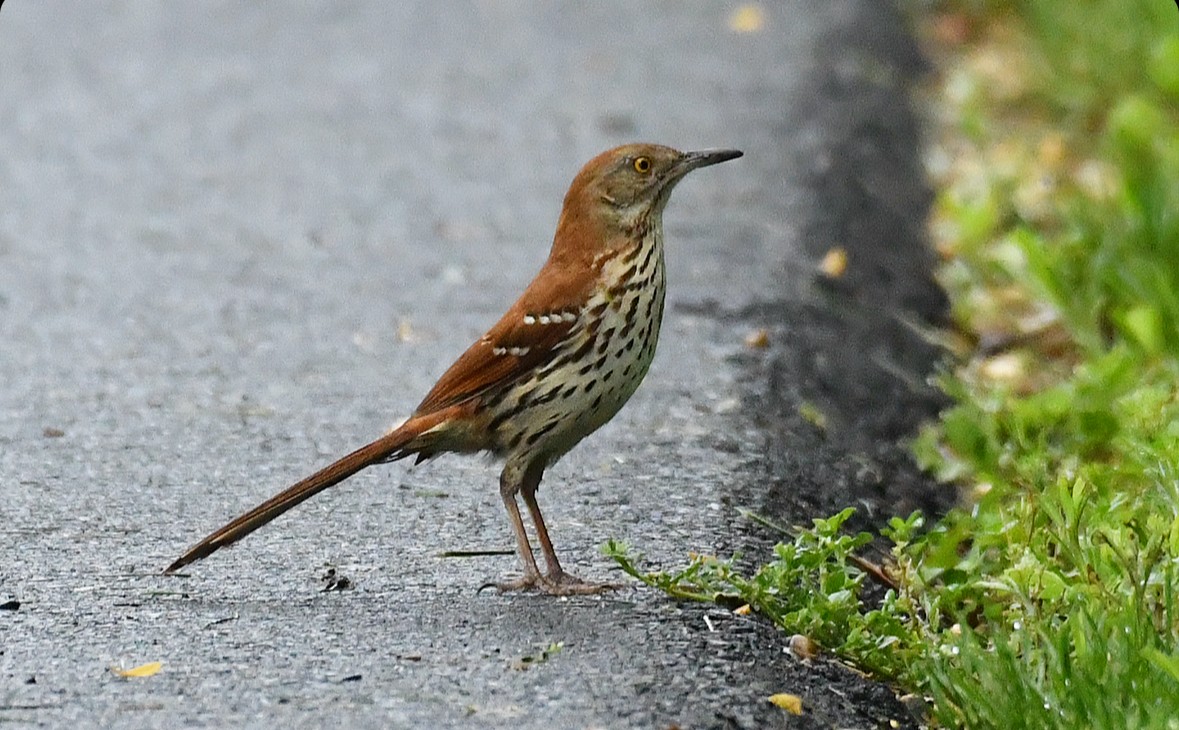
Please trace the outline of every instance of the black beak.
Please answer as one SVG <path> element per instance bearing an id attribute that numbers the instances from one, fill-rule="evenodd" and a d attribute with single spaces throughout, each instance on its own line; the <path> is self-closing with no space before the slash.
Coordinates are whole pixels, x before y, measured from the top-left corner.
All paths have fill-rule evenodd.
<path id="1" fill-rule="evenodd" d="M 727 149 L 716 149 L 714 150 L 707 150 L 684 152 L 679 157 L 661 178 L 659 185 L 665 196 L 687 173 L 699 168 L 717 164 L 743 156 L 743 151 Z"/>
<path id="2" fill-rule="evenodd" d="M 702 167 L 718 164 L 723 162 L 742 157 L 743 151 L 728 149 L 714 149 L 688 152 L 683 154 L 677 167 L 683 167 L 685 172 Z"/>

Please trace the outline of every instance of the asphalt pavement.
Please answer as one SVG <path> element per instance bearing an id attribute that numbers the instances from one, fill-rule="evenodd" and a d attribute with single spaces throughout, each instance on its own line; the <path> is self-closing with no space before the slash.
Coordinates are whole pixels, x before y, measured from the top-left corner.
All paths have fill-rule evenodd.
<path id="1" fill-rule="evenodd" d="M 13 727 L 404 727 L 873 727 L 913 723 L 891 691 L 826 660 L 805 665 L 785 652 L 783 635 L 760 619 L 678 602 L 634 585 L 605 596 L 561 599 L 475 590 L 519 570 L 512 554 L 446 559 L 444 551 L 511 551 L 494 464 L 459 456 L 371 469 L 174 578 L 159 571 L 207 531 L 404 418 L 450 362 L 508 306 L 545 259 L 565 187 L 584 160 L 626 141 L 743 149 L 742 160 L 696 173 L 678 187 L 665 214 L 669 294 L 662 340 L 648 379 L 621 414 L 547 473 L 539 497 L 566 568 L 592 580 L 621 579 L 599 548 L 610 537 L 633 545 L 651 567 L 682 565 L 691 551 L 722 554 L 765 547 L 735 508 L 759 507 L 799 523 L 851 502 L 871 515 L 937 505 L 898 444 L 937 404 L 922 381 L 934 355 L 912 337 L 908 319 L 935 321 L 942 306 L 921 247 L 925 192 L 905 92 L 922 65 L 894 8 L 877 0 L 739 4 L 680 0 L 644 3 L 450 2 L 146 3 L 9 0 L 0 13 L 0 605 L 0 724 Z M 833 246 L 852 252 L 848 277 L 829 286 L 816 281 L 815 264 Z M 802 695 L 805 714 L 795 718 L 766 700 L 779 691 Z M 831 414 L 829 433 L 797 419 L 803 400 Z M 120 677 L 114 670 L 161 662 L 151 677 Z M 746 338 L 764 327 L 770 347 L 750 348 Z"/>

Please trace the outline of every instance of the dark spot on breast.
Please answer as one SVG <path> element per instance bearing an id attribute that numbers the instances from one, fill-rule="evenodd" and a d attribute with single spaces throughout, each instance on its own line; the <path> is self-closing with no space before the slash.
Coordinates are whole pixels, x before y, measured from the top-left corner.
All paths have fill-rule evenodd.
<path id="1" fill-rule="evenodd" d="M 543 437 L 554 429 L 558 425 L 559 421 L 550 421 L 542 428 L 528 435 L 526 441 L 527 445 L 532 446 Z"/>
<path id="2" fill-rule="evenodd" d="M 560 354 L 554 354 L 551 359 L 536 370 L 534 376 L 529 379 L 529 383 L 535 383 L 542 379 L 544 376 L 561 367 L 569 361 L 569 353 L 564 352 Z"/>
<path id="3" fill-rule="evenodd" d="M 549 402 L 555 399 L 561 391 L 561 386 L 559 385 L 552 388 L 530 402 L 530 405 L 537 405 Z"/>
<path id="4" fill-rule="evenodd" d="M 585 327 L 586 336 L 592 339 L 596 338 L 598 334 L 602 319 L 598 317 L 589 320 Z"/>
<path id="5" fill-rule="evenodd" d="M 629 321 L 634 321 L 636 313 L 642 297 L 636 296 L 631 299 L 631 303 L 626 318 Z"/>
<path id="6" fill-rule="evenodd" d="M 583 387 L 584 392 L 588 394 L 597 386 L 597 379 L 592 379 L 586 383 Z"/>
<path id="7" fill-rule="evenodd" d="M 524 409 L 518 404 L 515 407 L 501 411 L 489 422 L 487 427 L 489 431 L 494 432 L 505 422 L 518 414 Z"/>
<path id="8" fill-rule="evenodd" d="M 609 328 L 603 333 L 602 340 L 597 350 L 598 354 L 604 354 L 610 345 L 610 340 L 616 330 L 613 328 Z"/>
<path id="9" fill-rule="evenodd" d="M 657 247 L 654 245 L 645 246 L 646 254 L 643 261 L 640 266 L 640 268 L 643 272 L 647 271 Z"/>
<path id="10" fill-rule="evenodd" d="M 652 298 L 648 303 L 646 310 L 646 319 L 652 319 L 653 312 L 658 298 Z"/>
<path id="11" fill-rule="evenodd" d="M 623 263 L 629 262 L 637 258 L 639 254 L 643 252 L 644 248 L 641 244 L 632 247 L 623 257 Z"/>
<path id="12" fill-rule="evenodd" d="M 617 286 L 610 290 L 611 294 L 615 296 L 621 296 L 644 289 L 650 286 L 653 278 L 649 275 L 640 279 L 631 280 L 629 283 Z"/>
<path id="13" fill-rule="evenodd" d="M 507 390 L 500 390 L 495 394 L 483 400 L 482 405 L 488 410 L 496 410 L 503 401 L 509 391 Z"/>
<path id="14" fill-rule="evenodd" d="M 595 337 L 590 337 L 585 340 L 571 356 L 571 361 L 579 361 L 584 359 L 589 355 L 593 348 L 595 343 Z"/>

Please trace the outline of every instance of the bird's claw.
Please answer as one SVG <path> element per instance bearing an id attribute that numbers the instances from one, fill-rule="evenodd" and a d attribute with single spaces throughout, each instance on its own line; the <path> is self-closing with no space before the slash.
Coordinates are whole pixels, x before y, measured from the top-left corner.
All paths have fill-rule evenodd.
<path id="1" fill-rule="evenodd" d="M 494 587 L 499 593 L 533 590 L 552 596 L 587 595 L 599 594 L 620 589 L 623 584 L 611 583 L 592 583 L 562 571 L 556 573 L 524 575 L 518 578 L 497 582 L 488 582 L 479 587 L 478 592 Z"/>

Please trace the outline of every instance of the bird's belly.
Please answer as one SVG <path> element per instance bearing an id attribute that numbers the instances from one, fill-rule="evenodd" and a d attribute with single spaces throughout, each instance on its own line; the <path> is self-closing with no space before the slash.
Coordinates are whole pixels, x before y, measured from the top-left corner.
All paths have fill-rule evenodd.
<path id="1" fill-rule="evenodd" d="M 534 378 L 519 385 L 508 399 L 520 409 L 517 416 L 504 422 L 497 437 L 509 459 L 515 454 L 542 454 L 550 464 L 612 418 L 632 396 L 644 378 L 654 357 L 663 309 L 662 285 L 653 292 L 631 292 L 612 298 L 602 315 L 592 344 L 581 357 L 558 357 L 551 368 L 544 369 Z M 587 346 L 584 339 L 568 346 L 569 354 Z"/>

